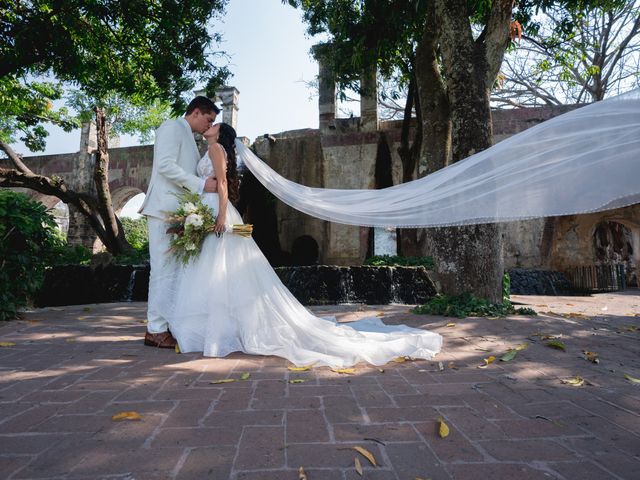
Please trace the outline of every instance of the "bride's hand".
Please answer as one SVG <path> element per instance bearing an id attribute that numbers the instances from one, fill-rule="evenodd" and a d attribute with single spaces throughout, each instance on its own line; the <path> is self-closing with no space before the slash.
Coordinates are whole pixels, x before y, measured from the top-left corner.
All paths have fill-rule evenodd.
<path id="1" fill-rule="evenodd" d="M 217 237 L 220 237 L 225 231 L 225 224 L 222 222 L 216 222 L 213 232 L 215 233 Z"/>

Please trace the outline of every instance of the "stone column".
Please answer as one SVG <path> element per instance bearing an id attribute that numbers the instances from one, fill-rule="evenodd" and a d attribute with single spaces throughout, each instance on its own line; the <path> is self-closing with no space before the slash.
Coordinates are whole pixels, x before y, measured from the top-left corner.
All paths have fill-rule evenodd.
<path id="1" fill-rule="evenodd" d="M 67 180 L 71 188 L 75 190 L 90 193 L 95 193 L 95 186 L 93 180 L 93 171 L 95 159 L 94 154 L 97 147 L 97 139 L 95 123 L 91 122 L 82 124 L 81 131 L 80 150 L 74 156 L 72 163 L 72 176 Z M 97 236 L 84 215 L 79 212 L 73 205 L 69 205 L 69 226 L 67 236 L 68 243 L 72 245 L 83 245 L 90 249 L 98 248 L 102 245 L 96 245 Z"/>
<path id="2" fill-rule="evenodd" d="M 222 121 L 230 125 L 235 129 L 237 129 L 238 114 L 239 106 L 238 107 L 239 99 L 239 92 L 234 86 L 226 86 L 216 92 L 216 98 L 219 98 L 222 104 L 223 113 Z"/>
<path id="3" fill-rule="evenodd" d="M 377 87 L 377 73 L 375 67 L 369 71 L 363 73 L 360 78 L 361 88 L 360 114 L 361 130 L 364 131 L 378 131 L 378 110 Z"/>
<path id="4" fill-rule="evenodd" d="M 335 127 L 336 109 L 336 86 L 334 76 L 332 71 L 328 66 L 324 56 L 329 48 L 331 48 L 331 44 L 326 43 L 315 45 L 312 50 L 313 54 L 319 65 L 319 127 L 321 132 L 324 132 Z"/>

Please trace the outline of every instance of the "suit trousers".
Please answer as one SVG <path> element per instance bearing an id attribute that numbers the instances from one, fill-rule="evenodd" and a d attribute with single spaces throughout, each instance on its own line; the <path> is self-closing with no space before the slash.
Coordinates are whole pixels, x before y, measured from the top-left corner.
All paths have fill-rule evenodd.
<path id="1" fill-rule="evenodd" d="M 168 252 L 170 245 L 170 237 L 166 233 L 166 223 L 161 219 L 154 217 L 148 216 L 148 228 L 150 263 L 149 294 L 148 293 L 147 330 L 151 333 L 160 333 L 168 330 L 168 324 L 166 316 L 176 277 L 178 265 L 176 261 Z"/>

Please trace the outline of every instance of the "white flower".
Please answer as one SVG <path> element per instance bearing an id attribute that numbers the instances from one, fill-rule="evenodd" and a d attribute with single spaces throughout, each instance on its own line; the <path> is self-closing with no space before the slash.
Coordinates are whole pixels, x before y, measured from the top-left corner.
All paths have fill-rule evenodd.
<path id="1" fill-rule="evenodd" d="M 196 245 L 192 243 L 187 243 L 184 248 L 188 251 L 192 251 L 196 249 Z"/>
<path id="2" fill-rule="evenodd" d="M 196 211 L 197 209 L 196 205 L 190 202 L 186 202 L 183 206 L 183 210 L 186 215 L 187 213 L 187 215 Z"/>
<path id="3" fill-rule="evenodd" d="M 185 226 L 191 225 L 192 226 L 198 228 L 196 227 L 201 227 L 203 224 L 203 218 L 198 214 L 193 213 L 189 215 L 188 215 L 185 220 Z"/>

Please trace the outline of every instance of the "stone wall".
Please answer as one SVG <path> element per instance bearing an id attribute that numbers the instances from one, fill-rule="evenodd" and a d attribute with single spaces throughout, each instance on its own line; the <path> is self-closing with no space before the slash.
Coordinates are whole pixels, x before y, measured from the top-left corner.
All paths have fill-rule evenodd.
<path id="1" fill-rule="evenodd" d="M 316 265 L 303 267 L 276 267 L 276 272 L 282 281 L 298 300 L 305 305 L 317 305 L 347 303 L 384 304 L 392 303 L 413 304 L 425 303 L 437 293 L 428 271 L 423 267 L 376 267 L 372 266 L 346 267 Z M 127 266 L 111 265 L 95 267 L 71 265 L 54 267 L 46 271 L 44 283 L 34 300 L 37 307 L 128 301 L 147 301 L 149 266 Z"/>

